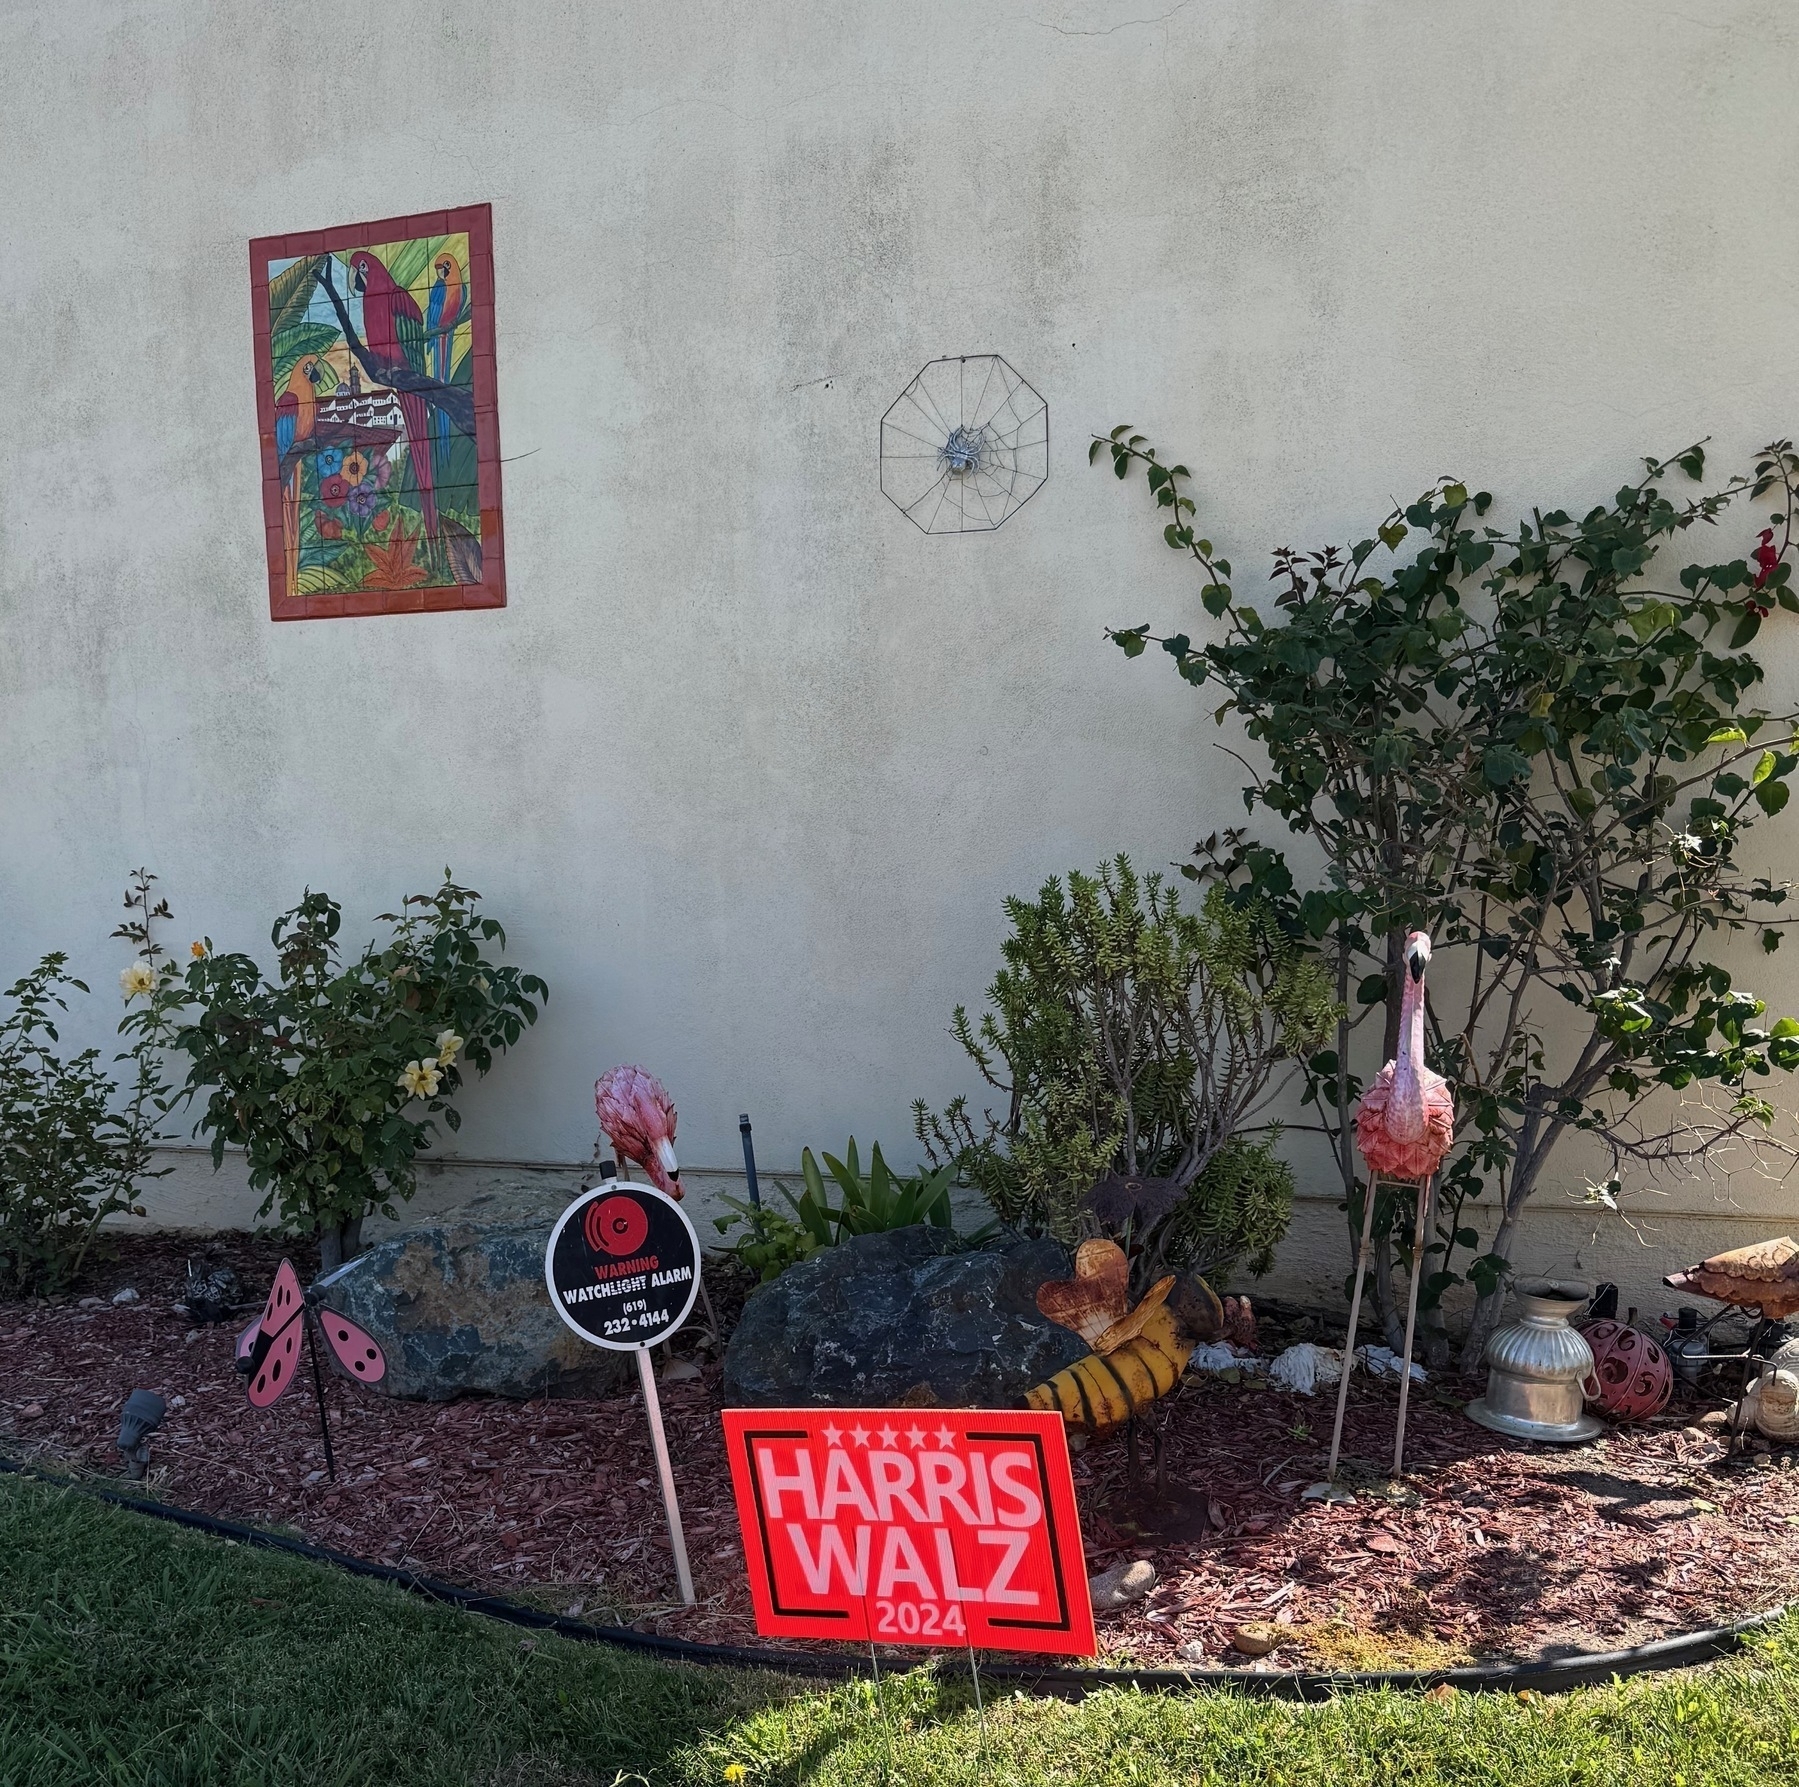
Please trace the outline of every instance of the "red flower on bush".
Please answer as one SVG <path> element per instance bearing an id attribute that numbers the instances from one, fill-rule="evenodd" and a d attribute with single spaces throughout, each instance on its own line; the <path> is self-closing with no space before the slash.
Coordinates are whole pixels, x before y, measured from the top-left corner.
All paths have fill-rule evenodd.
<path id="1" fill-rule="evenodd" d="M 1777 566 L 1780 558 L 1773 545 L 1774 529 L 1768 528 L 1761 531 L 1758 544 L 1751 555 L 1758 568 L 1753 587 L 1759 590 L 1765 585 Z"/>
<path id="2" fill-rule="evenodd" d="M 343 530 L 341 522 L 335 518 L 321 515 L 318 519 L 318 530 L 322 539 L 335 540 L 342 538 Z"/>
<path id="3" fill-rule="evenodd" d="M 371 525 L 377 533 L 385 533 L 392 520 L 392 514 L 390 510 L 384 509 L 372 517 Z"/>
<path id="4" fill-rule="evenodd" d="M 1761 591 L 1774 573 L 1779 563 L 1779 555 L 1773 545 L 1774 529 L 1768 528 L 1760 533 L 1757 545 L 1750 556 L 1757 568 L 1752 584 L 1752 591 Z M 1759 598 L 1753 593 L 1745 598 L 1744 607 L 1746 613 L 1760 619 L 1765 618 L 1771 613 L 1773 603 Z"/>
<path id="5" fill-rule="evenodd" d="M 321 481 L 320 488 L 320 501 L 333 506 L 341 504 L 349 497 L 351 485 L 340 475 L 332 475 Z"/>

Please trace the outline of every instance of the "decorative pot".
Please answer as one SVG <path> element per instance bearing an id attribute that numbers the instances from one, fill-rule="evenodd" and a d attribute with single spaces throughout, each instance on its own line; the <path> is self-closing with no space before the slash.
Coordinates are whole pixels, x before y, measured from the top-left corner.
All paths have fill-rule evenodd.
<path id="1" fill-rule="evenodd" d="M 1489 1371 L 1486 1395 L 1466 1407 L 1470 1419 L 1512 1437 L 1558 1443 L 1579 1443 L 1604 1432 L 1604 1422 L 1585 1412 L 1582 1384 L 1594 1370 L 1594 1354 L 1586 1339 L 1570 1325 L 1569 1317 L 1583 1308 L 1591 1293 L 1587 1286 L 1562 1281 L 1525 1280 L 1517 1286 L 1520 1317 L 1493 1335 L 1485 1352 Z"/>

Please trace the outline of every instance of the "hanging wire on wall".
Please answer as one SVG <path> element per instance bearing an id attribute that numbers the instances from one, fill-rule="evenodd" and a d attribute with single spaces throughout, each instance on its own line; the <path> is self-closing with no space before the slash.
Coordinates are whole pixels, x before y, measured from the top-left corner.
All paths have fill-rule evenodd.
<path id="1" fill-rule="evenodd" d="M 926 533 L 962 533 L 997 529 L 1044 484 L 1048 470 L 1048 407 L 1039 393 L 998 354 L 946 357 L 928 363 L 882 417 L 880 441 L 881 486 L 888 499 Z"/>

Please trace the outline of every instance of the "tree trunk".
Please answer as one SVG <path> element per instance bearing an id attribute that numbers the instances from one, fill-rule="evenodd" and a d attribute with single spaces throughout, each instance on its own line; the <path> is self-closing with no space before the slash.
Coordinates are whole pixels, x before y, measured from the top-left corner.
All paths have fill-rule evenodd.
<path id="1" fill-rule="evenodd" d="M 321 1274 L 326 1274 L 355 1258 L 361 1250 L 361 1233 L 363 1217 L 359 1216 L 336 1226 L 322 1229 L 319 1238 Z"/>

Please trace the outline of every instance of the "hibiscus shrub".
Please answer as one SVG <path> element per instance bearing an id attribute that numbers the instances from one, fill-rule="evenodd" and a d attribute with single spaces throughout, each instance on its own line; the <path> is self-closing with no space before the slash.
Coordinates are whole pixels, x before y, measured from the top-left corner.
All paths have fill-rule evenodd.
<path id="1" fill-rule="evenodd" d="M 325 894 L 308 891 L 270 930 L 278 961 L 274 980 L 247 954 L 216 954 L 209 941 L 194 944 L 186 975 L 165 977 L 145 992 L 145 1004 L 129 1023 L 192 1058 L 184 1093 L 205 1099 L 194 1132 L 209 1135 L 215 1169 L 230 1146 L 244 1149 L 252 1188 L 265 1193 L 259 1216 L 278 1206 L 281 1223 L 297 1235 L 318 1235 L 326 1269 L 358 1250 L 362 1219 L 376 1209 L 389 1216 L 416 1191 L 416 1157 L 430 1145 L 438 1114 L 453 1131 L 461 1121 L 454 1103 L 470 1064 L 482 1075 L 536 1018 L 549 989 L 539 977 L 488 959 L 486 946 L 506 947 L 502 926 L 478 912 L 479 895 L 452 882 L 448 872 L 436 893 L 407 896 L 399 914 L 381 914 L 392 935 L 344 963 L 338 941 L 342 909 Z"/>

